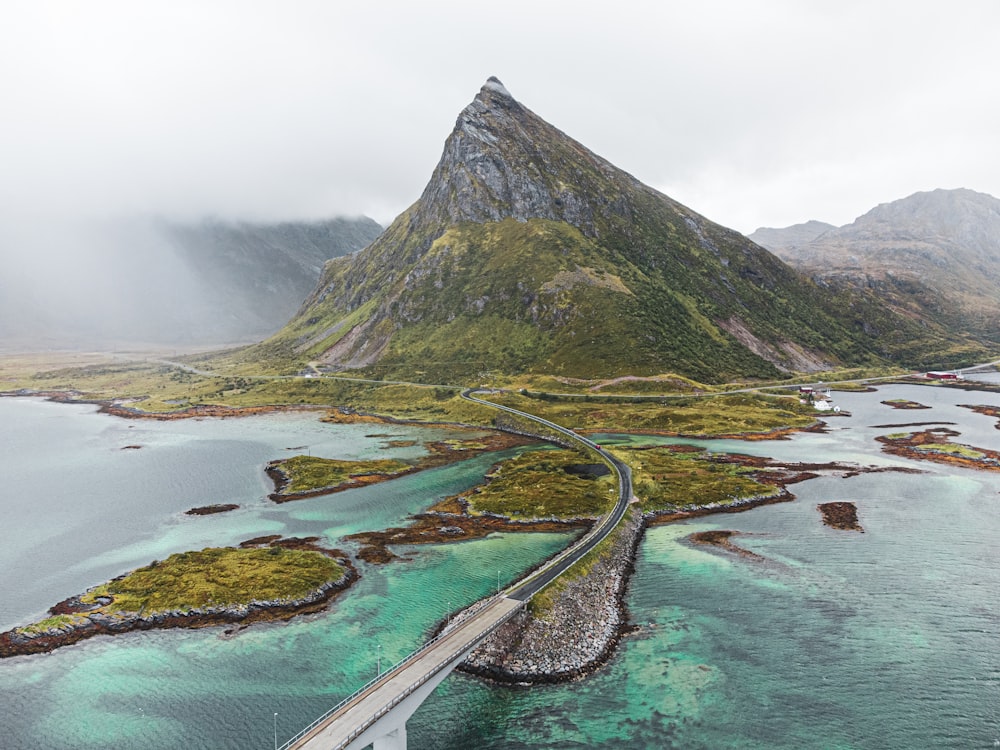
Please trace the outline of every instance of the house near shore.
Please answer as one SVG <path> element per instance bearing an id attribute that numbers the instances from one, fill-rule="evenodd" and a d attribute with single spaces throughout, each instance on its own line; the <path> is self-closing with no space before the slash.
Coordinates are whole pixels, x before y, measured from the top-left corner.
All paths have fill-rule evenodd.
<path id="1" fill-rule="evenodd" d="M 929 379 L 946 380 L 962 380 L 963 378 L 958 372 L 938 371 L 928 371 L 924 376 Z"/>

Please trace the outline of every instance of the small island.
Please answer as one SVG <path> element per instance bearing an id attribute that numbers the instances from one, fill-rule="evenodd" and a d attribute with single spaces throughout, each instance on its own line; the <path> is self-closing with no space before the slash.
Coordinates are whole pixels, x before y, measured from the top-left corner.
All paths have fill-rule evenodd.
<path id="1" fill-rule="evenodd" d="M 426 444 L 427 455 L 415 461 L 405 461 L 397 459 L 347 460 L 301 455 L 270 461 L 264 469 L 275 483 L 275 490 L 268 498 L 275 502 L 281 503 L 340 492 L 354 488 L 383 482 L 409 474 L 459 461 L 479 454 L 527 444 L 529 440 L 519 436 L 497 433 L 470 440 L 433 441 Z M 412 441 L 404 441 L 408 447 Z"/>
<path id="2" fill-rule="evenodd" d="M 295 544 L 293 540 L 276 540 L 268 545 L 231 548 L 212 548 L 176 554 L 133 571 L 53 606 L 47 619 L 0 634 L 0 658 L 46 652 L 93 636 L 159 628 L 196 628 L 229 623 L 243 623 L 287 619 L 298 614 L 322 610 L 330 600 L 357 580 L 357 571 L 340 551 L 320 549 L 313 544 Z"/>
<path id="3" fill-rule="evenodd" d="M 224 504 L 215 504 L 204 506 L 195 507 L 185 511 L 185 515 L 209 515 L 227 512 L 238 509 L 240 505 L 231 503 Z"/>
<path id="4" fill-rule="evenodd" d="M 884 400 L 880 402 L 895 409 L 904 410 L 916 410 L 929 409 L 930 407 L 911 400 L 900 398 L 895 399 Z"/>
<path id="5" fill-rule="evenodd" d="M 265 470 L 275 483 L 276 489 L 269 497 L 273 502 L 280 503 L 343 491 L 352 488 L 384 481 L 415 471 L 416 466 L 394 459 L 386 459 L 363 461 L 340 460 L 301 455 L 272 461 L 267 464 Z"/>
<path id="6" fill-rule="evenodd" d="M 840 530 L 864 532 L 863 527 L 859 524 L 856 505 L 851 502 L 840 501 L 819 504 L 817 508 L 821 512 L 824 525 Z"/>
<path id="7" fill-rule="evenodd" d="M 967 467 L 987 471 L 1000 471 L 1000 452 L 952 442 L 951 438 L 959 436 L 958 432 L 945 428 L 938 428 L 929 430 L 911 433 L 897 433 L 877 437 L 876 440 L 882 444 L 882 451 L 916 460 L 924 460 Z"/>
<path id="8" fill-rule="evenodd" d="M 694 544 L 712 546 L 750 560 L 762 561 L 766 558 L 734 543 L 730 540 L 735 534 L 739 536 L 740 532 L 729 530 L 709 530 L 711 531 L 695 532 L 686 538 Z"/>

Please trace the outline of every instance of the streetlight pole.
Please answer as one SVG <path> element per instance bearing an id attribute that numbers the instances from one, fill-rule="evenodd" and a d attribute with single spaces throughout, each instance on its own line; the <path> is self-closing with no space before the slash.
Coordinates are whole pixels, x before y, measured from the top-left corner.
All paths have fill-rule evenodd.
<path id="1" fill-rule="evenodd" d="M 277 733 L 276 722 L 278 714 L 276 711 L 273 715 L 274 739 L 274 749 L 277 750 L 278 745 L 277 740 Z"/>
<path id="2" fill-rule="evenodd" d="M 501 595 L 500 594 L 500 571 L 498 568 L 497 575 L 497 596 Z"/>
<path id="3" fill-rule="evenodd" d="M 377 643 L 377 677 L 380 677 L 381 673 L 381 664 L 380 666 L 381 659 L 380 655 L 381 649 L 381 645 Z"/>

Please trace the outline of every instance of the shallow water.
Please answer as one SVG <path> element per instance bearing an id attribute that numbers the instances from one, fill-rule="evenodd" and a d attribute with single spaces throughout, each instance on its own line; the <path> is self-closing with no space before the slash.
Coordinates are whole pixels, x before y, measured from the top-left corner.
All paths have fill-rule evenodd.
<path id="1" fill-rule="evenodd" d="M 885 473 L 813 480 L 793 486 L 797 501 L 650 529 L 642 542 L 627 602 L 637 631 L 597 675 L 572 684 L 527 690 L 494 687 L 458 674 L 448 678 L 407 724 L 412 748 L 778 748 L 993 747 L 1000 734 L 1000 477 L 882 455 L 873 436 L 901 430 L 877 426 L 915 422 L 958 422 L 959 442 L 998 449 L 997 422 L 956 405 L 1000 402 L 1000 395 L 895 385 L 873 394 L 835 394 L 835 401 L 853 416 L 829 418 L 830 432 L 774 442 L 709 441 L 706 447 L 799 460 L 918 467 L 923 474 Z M 263 463 L 305 444 L 316 456 L 382 456 L 386 439 L 364 435 L 390 432 L 399 439 L 428 439 L 418 428 L 321 425 L 310 414 L 140 424 L 91 413 L 93 408 L 0 398 L 0 454 L 8 484 L 2 499 L 6 522 L 0 532 L 0 620 L 3 628 L 28 621 L 57 600 L 169 552 L 237 541 L 264 533 L 320 534 L 333 545 L 347 532 L 398 524 L 409 514 L 476 482 L 496 457 L 482 457 L 367 488 L 278 506 L 267 503 Z M 0 661 L 0 735 L 3 748 L 271 748 L 275 711 L 280 742 L 376 673 L 376 660 L 394 661 L 418 645 L 446 612 L 493 590 L 498 569 L 507 580 L 566 543 L 565 535 L 510 534 L 472 542 L 407 549 L 410 561 L 363 569 L 363 579 L 327 612 L 281 624 L 254 626 L 230 638 L 219 628 L 98 638 L 46 655 Z M 744 532 L 733 540 L 767 558 L 762 564 L 688 544 L 687 535 L 713 527 Z M 820 524 L 817 502 L 855 501 L 865 533 L 835 531 Z M 216 516 L 186 517 L 185 509 L 215 502 L 240 502 L 241 510 Z M 900 412 L 878 402 L 906 397 L 934 408 Z M 654 439 L 607 436 L 603 441 Z"/>
<path id="2" fill-rule="evenodd" d="M 835 394 L 836 401 L 854 416 L 830 418 L 831 432 L 779 442 L 702 441 L 708 448 L 810 460 L 853 461 L 862 465 L 918 466 L 926 474 L 864 474 L 849 479 L 821 478 L 793 486 L 797 501 L 650 529 L 643 540 L 627 599 L 631 620 L 639 629 L 596 676 L 568 685 L 522 691 L 489 686 L 461 676 L 448 680 L 421 708 L 408 725 L 413 748 L 462 748 L 985 748 L 1000 745 L 1000 475 L 917 463 L 880 454 L 873 435 L 893 431 L 872 424 L 960 421 L 958 441 L 996 449 L 1000 440 L 992 420 L 954 406 L 960 403 L 997 403 L 997 395 L 894 386 L 873 394 Z M 759 563 L 689 544 L 687 535 L 712 528 L 741 531 L 735 542 L 767 558 Z M 835 500 L 856 502 L 864 534 L 824 528 L 815 505 Z M 934 407 L 917 411 L 892 410 L 878 402 L 890 398 L 908 398 Z M 630 436 L 622 441 L 676 442 Z"/>

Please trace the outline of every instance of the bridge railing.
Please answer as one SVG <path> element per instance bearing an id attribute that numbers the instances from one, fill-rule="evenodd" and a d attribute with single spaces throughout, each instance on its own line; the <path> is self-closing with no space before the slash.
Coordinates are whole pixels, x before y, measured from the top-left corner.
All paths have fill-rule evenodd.
<path id="1" fill-rule="evenodd" d="M 360 688 L 312 722 L 283 744 L 278 750 L 287 750 L 338 712 L 382 681 L 388 679 L 453 633 L 455 628 L 447 628 L 436 636 Z M 587 438 L 561 426 L 511 408 L 471 397 L 471 399 L 505 411 L 516 413 L 546 424 L 569 436 L 608 459 L 617 478 L 621 501 L 626 501 L 625 495 L 629 486 L 627 467 Z M 359 726 L 340 747 L 344 746 L 355 739 L 422 685 L 452 662 L 450 658 L 409 686 L 395 698 Z M 586 541 L 600 533 L 611 517 L 610 512 L 607 517 L 599 520 L 582 538 L 547 562 L 543 567 L 506 590 L 516 591 L 566 558 L 578 552 Z M 526 599 L 477 636 L 476 643 L 492 633 L 526 605 Z M 462 619 L 472 618 L 490 604 L 465 614 Z M 505 593 L 498 592 L 493 602 L 500 600 Z M 472 391 L 466 391 L 462 394 L 469 398 Z M 545 589 L 551 581 L 538 590 Z"/>
<path id="2" fill-rule="evenodd" d="M 439 634 L 386 670 L 331 708 L 281 745 L 278 750 L 287 750 L 338 712 L 380 683 L 388 680 L 426 652 L 456 632 L 454 628 L 447 628 Z M 449 659 L 409 686 L 388 704 L 367 719 L 346 739 L 344 745 L 355 739 L 422 685 L 449 665 L 453 659 Z M 525 603 L 521 602 L 480 634 L 472 645 L 490 635 L 523 607 Z M 468 615 L 464 619 L 469 619 L 501 599 L 503 594 L 493 597 L 493 602 Z M 467 650 L 466 646 L 456 653 Z"/>

